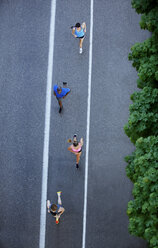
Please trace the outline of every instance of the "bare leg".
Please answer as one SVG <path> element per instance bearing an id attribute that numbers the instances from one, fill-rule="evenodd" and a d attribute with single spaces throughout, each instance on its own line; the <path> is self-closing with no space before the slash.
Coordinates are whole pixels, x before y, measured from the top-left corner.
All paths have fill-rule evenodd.
<path id="1" fill-rule="evenodd" d="M 61 113 L 63 106 L 62 105 L 62 101 L 60 99 L 58 102 L 60 107 L 59 112 L 60 113 Z"/>
<path id="2" fill-rule="evenodd" d="M 76 163 L 79 164 L 81 154 L 83 153 L 81 152 L 77 154 L 76 157 Z"/>
<path id="3" fill-rule="evenodd" d="M 58 200 L 58 204 L 61 205 L 62 205 L 61 196 L 61 191 L 59 191 L 58 193 L 57 191 Z"/>
<path id="4" fill-rule="evenodd" d="M 83 37 L 81 40 L 80 38 L 79 47 L 82 48 L 83 41 Z"/>
<path id="5" fill-rule="evenodd" d="M 69 151 L 75 154 L 76 156 L 76 154 L 72 149 L 70 145 L 68 148 L 68 152 Z"/>
<path id="6" fill-rule="evenodd" d="M 80 39 L 79 44 L 80 50 L 79 48 L 79 53 L 82 54 L 82 46 L 84 38 L 82 38 L 83 39 Z"/>
<path id="7" fill-rule="evenodd" d="M 61 109 L 62 107 L 62 101 L 59 100 L 58 102 L 60 107 Z"/>

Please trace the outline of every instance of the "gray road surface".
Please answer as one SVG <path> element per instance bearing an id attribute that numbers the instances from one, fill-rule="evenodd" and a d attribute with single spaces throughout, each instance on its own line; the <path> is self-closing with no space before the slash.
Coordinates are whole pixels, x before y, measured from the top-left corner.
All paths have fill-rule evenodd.
<path id="1" fill-rule="evenodd" d="M 0 125 L 1 129 L 0 136 L 1 169 L 0 198 L 0 221 L 1 225 L 0 234 L 0 248 L 39 248 L 40 208 L 42 172 L 42 165 L 45 107 L 47 67 L 50 17 L 50 1 L 35 0 L 19 1 L 7 1 L 0 1 Z M 148 35 L 145 31 L 141 31 L 139 27 L 139 17 L 131 7 L 129 0 L 108 1 L 94 1 L 93 65 L 92 70 L 92 86 L 91 105 L 88 198 L 86 248 L 115 248 L 146 248 L 146 243 L 140 239 L 128 235 L 128 219 L 126 215 L 127 202 L 131 199 L 132 186 L 125 174 L 124 156 L 132 152 L 133 147 L 123 131 L 123 126 L 127 120 L 130 94 L 136 89 L 136 72 L 128 61 L 128 53 L 132 44 L 145 39 Z M 66 150 L 69 145 L 65 142 L 76 133 L 86 141 L 87 98 L 89 51 L 90 0 L 75 1 L 57 1 L 53 80 L 53 84 L 67 81 L 72 93 L 63 101 L 64 107 L 62 114 L 58 115 L 58 107 L 56 99 L 52 95 L 50 143 L 48 189 L 48 198 L 57 201 L 56 191 L 62 190 L 63 205 L 66 210 L 60 221 L 60 225 L 56 226 L 51 215 L 47 215 L 46 238 L 46 247 L 67 248 L 77 248 L 82 247 L 82 236 L 84 193 L 84 177 L 86 144 L 84 145 L 79 172 L 75 168 L 75 156 Z M 70 27 L 78 21 L 85 21 L 87 25 L 87 32 L 83 47 L 83 55 L 78 55 L 78 41 L 71 36 Z"/>

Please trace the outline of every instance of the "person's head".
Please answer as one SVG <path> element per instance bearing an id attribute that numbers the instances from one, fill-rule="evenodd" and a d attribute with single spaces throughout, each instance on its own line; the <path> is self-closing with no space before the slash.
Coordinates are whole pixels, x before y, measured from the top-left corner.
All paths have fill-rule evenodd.
<path id="1" fill-rule="evenodd" d="M 52 204 L 51 209 L 54 213 L 57 209 L 57 205 L 56 204 Z"/>
<path id="2" fill-rule="evenodd" d="M 61 86 L 58 86 L 57 90 L 59 94 L 60 92 L 61 94 L 62 89 Z"/>
<path id="3" fill-rule="evenodd" d="M 81 27 L 81 24 L 80 23 L 76 23 L 75 26 L 77 29 Z"/>
<path id="4" fill-rule="evenodd" d="M 77 135 L 75 134 L 73 138 L 73 146 L 76 146 L 74 147 L 78 146 Z"/>

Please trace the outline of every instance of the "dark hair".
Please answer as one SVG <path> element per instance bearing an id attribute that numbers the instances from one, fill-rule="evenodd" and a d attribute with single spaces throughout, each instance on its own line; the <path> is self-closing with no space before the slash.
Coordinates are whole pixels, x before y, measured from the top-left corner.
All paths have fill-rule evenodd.
<path id="1" fill-rule="evenodd" d="M 75 147 L 78 146 L 77 136 L 78 135 L 74 134 L 73 139 L 73 144 Z"/>
<path id="2" fill-rule="evenodd" d="M 78 141 L 76 140 L 77 141 L 73 141 L 73 146 L 76 146 L 74 147 L 78 146 Z"/>
<path id="3" fill-rule="evenodd" d="M 61 86 L 58 86 L 57 90 L 59 91 L 62 90 Z"/>
<path id="4" fill-rule="evenodd" d="M 56 204 L 52 204 L 51 209 L 52 211 L 56 211 L 57 209 L 57 205 Z"/>
<path id="5" fill-rule="evenodd" d="M 79 28 L 81 25 L 80 23 L 76 23 L 75 27 Z"/>

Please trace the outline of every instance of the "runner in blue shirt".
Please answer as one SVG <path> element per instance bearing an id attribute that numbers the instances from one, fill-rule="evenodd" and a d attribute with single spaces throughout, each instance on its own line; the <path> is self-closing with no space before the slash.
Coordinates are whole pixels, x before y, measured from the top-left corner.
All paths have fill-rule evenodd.
<path id="1" fill-rule="evenodd" d="M 55 85 L 54 88 L 54 96 L 55 94 L 57 101 L 58 99 L 59 107 L 60 105 L 59 113 L 61 113 L 63 107 L 62 102 L 62 97 L 64 99 L 70 92 L 71 90 L 68 88 L 62 88 L 61 86 Z M 65 84 L 67 83 L 62 83 Z"/>
<path id="2" fill-rule="evenodd" d="M 82 24 L 78 23 L 76 23 L 76 25 L 71 27 L 72 29 L 72 34 L 75 38 L 79 38 L 79 46 L 80 48 L 79 53 L 82 54 L 82 46 L 86 31 L 86 24 L 84 21 Z"/>

